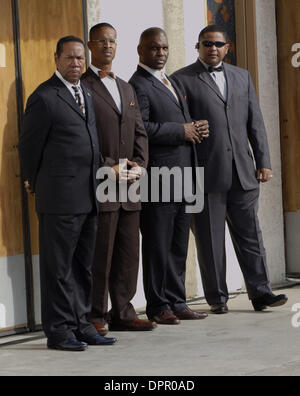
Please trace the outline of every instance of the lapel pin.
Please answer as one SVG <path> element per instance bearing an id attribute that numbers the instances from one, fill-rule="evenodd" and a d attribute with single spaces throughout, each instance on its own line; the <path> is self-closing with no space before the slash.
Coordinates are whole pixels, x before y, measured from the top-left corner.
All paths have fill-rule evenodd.
<path id="1" fill-rule="evenodd" d="M 131 107 L 134 107 L 135 106 L 135 102 L 132 101 L 130 104 Z"/>

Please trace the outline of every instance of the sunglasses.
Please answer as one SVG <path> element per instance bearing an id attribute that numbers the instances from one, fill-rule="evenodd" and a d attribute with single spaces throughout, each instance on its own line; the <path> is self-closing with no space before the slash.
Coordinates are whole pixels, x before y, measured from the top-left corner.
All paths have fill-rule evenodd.
<path id="1" fill-rule="evenodd" d="M 203 46 L 211 48 L 211 47 L 216 46 L 217 48 L 221 48 L 225 46 L 227 44 L 226 42 L 216 41 L 217 42 L 209 41 L 204 41 L 202 42 Z"/>

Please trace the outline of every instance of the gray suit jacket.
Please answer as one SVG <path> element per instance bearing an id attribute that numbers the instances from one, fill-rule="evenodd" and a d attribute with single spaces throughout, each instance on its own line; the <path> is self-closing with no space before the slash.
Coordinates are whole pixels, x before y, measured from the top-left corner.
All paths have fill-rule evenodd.
<path id="1" fill-rule="evenodd" d="M 143 121 L 149 138 L 149 160 L 148 169 L 166 167 L 170 169 L 174 167 L 180 168 L 183 174 L 184 168 L 192 167 L 196 165 L 196 155 L 194 146 L 185 141 L 185 130 L 183 124 L 192 122 L 186 102 L 177 84 L 172 81 L 173 86 L 178 96 L 179 103 L 167 87 L 166 87 L 146 70 L 139 66 L 129 81 L 129 83 L 135 88 Z M 173 190 L 173 185 L 171 182 L 171 201 L 174 201 Z"/>
<path id="2" fill-rule="evenodd" d="M 209 121 L 210 127 L 210 137 L 204 142 L 196 146 L 199 164 L 205 167 L 205 193 L 216 193 L 229 191 L 232 179 L 232 167 L 234 159 L 241 184 L 244 190 L 251 190 L 258 187 L 258 182 L 256 178 L 255 169 L 252 152 L 253 151 L 257 169 L 264 168 L 271 168 L 269 151 L 266 132 L 262 115 L 258 102 L 256 94 L 249 72 L 231 65 L 224 64 L 224 69 L 227 82 L 227 96 L 225 100 L 213 79 L 198 59 L 197 62 L 174 73 L 172 78 L 181 83 L 184 88 L 191 116 L 195 120 L 205 119 Z"/>

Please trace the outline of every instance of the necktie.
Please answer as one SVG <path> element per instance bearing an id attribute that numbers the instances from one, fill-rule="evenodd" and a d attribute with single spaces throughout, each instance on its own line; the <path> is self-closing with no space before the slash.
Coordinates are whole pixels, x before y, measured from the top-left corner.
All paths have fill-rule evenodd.
<path id="1" fill-rule="evenodd" d="M 218 72 L 222 72 L 223 70 L 223 66 L 215 67 L 211 66 L 210 65 L 208 69 L 209 73 Z"/>
<path id="2" fill-rule="evenodd" d="M 172 85 L 169 80 L 168 80 L 163 72 L 161 72 L 161 75 L 163 84 L 170 88 L 172 88 Z"/>
<path id="3" fill-rule="evenodd" d="M 112 72 L 108 72 L 101 70 L 98 72 L 100 79 L 102 79 L 106 77 L 110 77 L 114 79 L 116 79 L 116 75 Z"/>
<path id="4" fill-rule="evenodd" d="M 77 104 L 80 108 L 83 114 L 85 114 L 85 107 L 83 102 L 82 101 L 82 100 L 78 86 L 72 86 L 73 91 L 74 89 L 75 95 L 75 99 Z"/>

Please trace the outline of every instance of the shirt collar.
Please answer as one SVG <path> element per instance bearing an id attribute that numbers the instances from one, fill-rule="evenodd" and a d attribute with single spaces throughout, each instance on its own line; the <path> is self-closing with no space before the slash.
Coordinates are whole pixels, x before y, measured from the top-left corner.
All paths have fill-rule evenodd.
<path id="1" fill-rule="evenodd" d="M 210 66 L 207 64 L 199 57 L 198 60 L 199 58 L 199 60 L 206 69 L 207 70 L 208 70 Z M 219 67 L 223 65 L 223 61 L 221 62 L 217 65 L 214 67 Z"/>
<path id="2" fill-rule="evenodd" d="M 61 74 L 57 69 L 55 73 L 58 78 L 65 84 L 68 89 L 72 89 L 73 86 L 76 86 L 80 88 L 81 90 L 81 85 L 79 80 L 78 83 L 79 84 L 73 84 L 63 78 Z"/>
<path id="3" fill-rule="evenodd" d="M 99 76 L 99 71 L 102 71 L 102 69 L 100 69 L 95 66 L 91 64 L 90 67 L 91 70 L 98 76 Z M 109 78 L 113 80 L 114 80 L 112 77 L 108 76 L 106 77 Z"/>
<path id="4" fill-rule="evenodd" d="M 143 68 L 155 77 L 159 79 L 160 81 L 162 78 L 162 74 L 165 75 L 165 68 L 161 70 L 159 70 L 153 69 L 144 64 L 140 62 L 139 61 L 139 66 Z"/>

